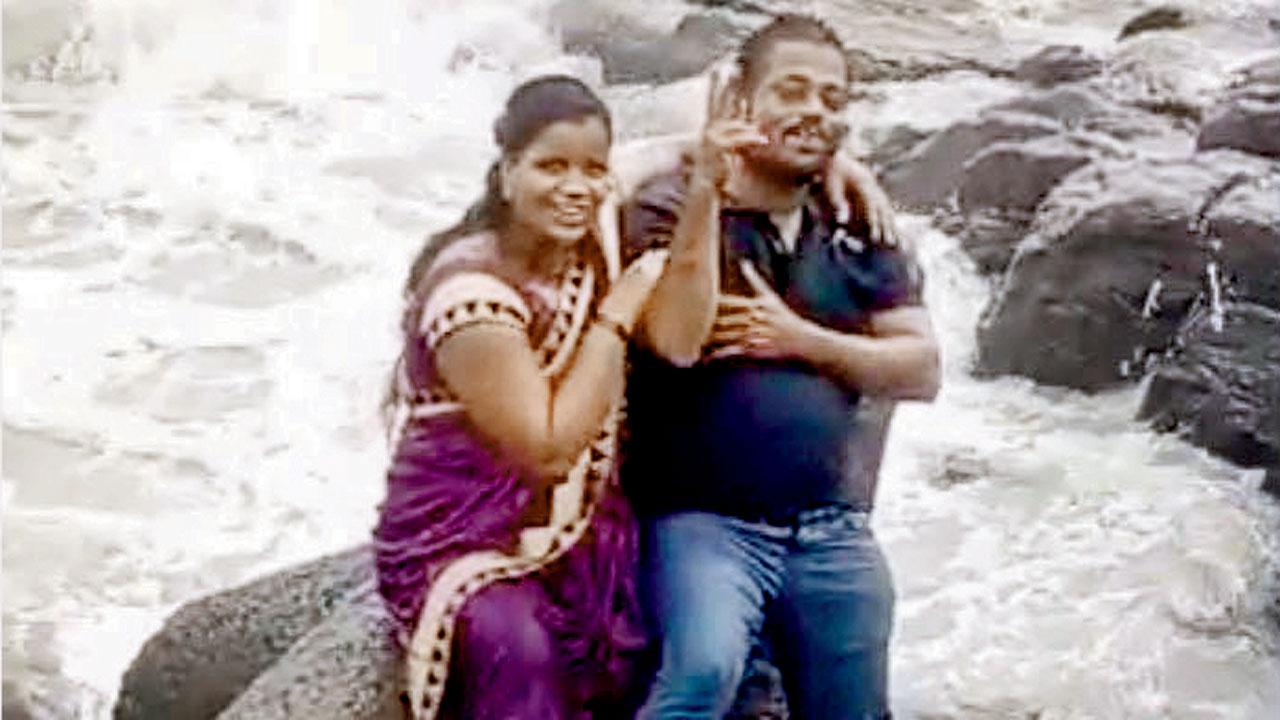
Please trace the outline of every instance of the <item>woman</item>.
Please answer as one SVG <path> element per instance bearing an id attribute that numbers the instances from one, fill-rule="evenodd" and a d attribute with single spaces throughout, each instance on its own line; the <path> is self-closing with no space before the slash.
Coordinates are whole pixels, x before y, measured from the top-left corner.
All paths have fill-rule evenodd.
<path id="1" fill-rule="evenodd" d="M 559 718 L 589 716 L 622 701 L 628 689 L 630 655 L 644 644 L 634 590 L 634 523 L 617 487 L 614 455 L 628 336 L 663 267 L 662 255 L 646 255 L 615 280 L 617 248 L 605 247 L 596 220 L 611 189 L 608 158 L 612 137 L 609 111 L 585 85 L 569 77 L 552 76 L 531 81 L 514 90 L 494 133 L 502 154 L 489 173 L 486 193 L 458 225 L 432 238 L 412 266 L 406 289 L 405 344 L 392 397 L 401 413 L 398 442 L 374 539 L 380 592 L 395 618 L 406 654 L 405 701 L 416 718 Z"/>

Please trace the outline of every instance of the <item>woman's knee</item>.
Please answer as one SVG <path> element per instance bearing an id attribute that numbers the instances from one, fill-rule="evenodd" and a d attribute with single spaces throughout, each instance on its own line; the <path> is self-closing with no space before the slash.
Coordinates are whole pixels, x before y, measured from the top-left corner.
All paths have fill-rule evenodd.
<path id="1" fill-rule="evenodd" d="M 460 637 L 465 647 L 463 653 L 473 658 L 483 658 L 506 666 L 515 665 L 532 668 L 547 665 L 554 661 L 555 655 L 551 634 L 542 620 L 540 609 L 546 601 L 544 595 L 528 581 L 515 583 L 499 583 L 487 588 L 469 600 L 462 612 Z"/>

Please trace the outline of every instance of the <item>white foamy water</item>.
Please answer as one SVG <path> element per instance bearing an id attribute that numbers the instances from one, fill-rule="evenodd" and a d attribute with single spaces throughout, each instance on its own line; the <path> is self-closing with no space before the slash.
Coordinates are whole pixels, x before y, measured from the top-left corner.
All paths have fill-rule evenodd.
<path id="1" fill-rule="evenodd" d="M 493 150 L 487 132 L 505 94 L 518 80 L 551 68 L 598 78 L 598 62 L 561 54 L 545 3 L 468 2 L 464 11 L 442 2 L 117 2 L 92 3 L 74 43 L 43 69 L 56 83 L 11 83 L 5 88 L 3 301 L 4 649 L 6 685 L 47 695 L 52 717 L 105 717 L 123 668 L 148 634 L 182 601 L 367 538 L 381 492 L 386 450 L 376 407 L 396 348 L 400 282 L 422 236 L 452 220 L 472 197 Z M 896 708 L 903 717 L 1161 717 L 1266 718 L 1280 711 L 1277 635 L 1265 609 L 1275 599 L 1280 513 L 1256 491 L 1258 478 L 1135 423 L 1136 390 L 1090 397 L 1011 380 L 977 381 L 967 375 L 976 318 L 989 292 L 951 239 L 908 217 L 930 275 L 929 297 L 947 354 L 945 390 L 933 406 L 903 406 L 893 433 L 876 525 L 894 566 L 901 600 L 892 682 Z M 1039 3 L 955 2 L 935 12 L 966 32 L 959 45 L 991 40 L 1032 49 L 1035 31 L 1101 48 L 1132 9 L 1079 0 Z M 962 76 L 886 86 L 862 111 L 865 123 L 936 126 L 1016 92 L 1006 81 Z M 697 123 L 698 84 L 686 81 L 650 94 L 634 87 L 606 90 L 627 138 L 667 132 Z M 872 3 L 891 45 L 921 45 L 904 20 L 930 4 Z M 592 6 L 669 28 L 678 18 L 679 2 Z M 850 4 L 796 3 L 846 17 Z M 1234 54 L 1255 52 L 1245 37 Z"/>

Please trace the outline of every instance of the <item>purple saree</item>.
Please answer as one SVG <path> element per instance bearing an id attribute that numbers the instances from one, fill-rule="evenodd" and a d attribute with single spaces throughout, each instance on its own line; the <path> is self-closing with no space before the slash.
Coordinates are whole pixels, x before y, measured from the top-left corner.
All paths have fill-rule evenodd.
<path id="1" fill-rule="evenodd" d="M 492 239 L 474 238 L 459 242 L 442 254 L 405 313 L 405 349 L 399 382 L 405 402 L 385 498 L 374 534 L 380 592 L 396 620 L 405 657 L 406 701 L 415 718 L 590 718 L 594 709 L 617 701 L 631 689 L 631 656 L 644 645 L 635 587 L 636 541 L 634 520 L 617 484 L 615 449 L 620 412 L 615 408 L 589 447 L 546 494 L 536 497 L 528 477 L 473 425 L 435 371 L 432 352 L 447 335 L 472 323 L 500 323 L 524 330 L 542 362 L 544 375 L 554 378 L 568 365 L 594 312 L 607 273 L 604 262 L 576 261 L 557 285 L 516 282 L 501 275 Z"/>

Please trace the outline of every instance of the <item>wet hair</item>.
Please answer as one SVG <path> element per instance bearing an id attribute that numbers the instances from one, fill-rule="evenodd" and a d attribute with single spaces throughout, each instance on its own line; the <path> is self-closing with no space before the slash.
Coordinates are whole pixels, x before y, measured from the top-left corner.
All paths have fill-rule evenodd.
<path id="1" fill-rule="evenodd" d="M 829 46 L 839 51 L 845 59 L 847 80 L 852 81 L 854 72 L 846 47 L 833 29 L 824 22 L 814 17 L 800 14 L 786 13 L 779 15 L 746 38 L 740 47 L 736 60 L 743 90 L 749 92 L 754 90 L 764 71 L 769 52 L 778 42 L 799 41 Z"/>
<path id="2" fill-rule="evenodd" d="M 500 167 L 503 160 L 517 156 L 535 140 L 546 128 L 559 122 L 596 118 L 602 121 L 612 141 L 612 121 L 608 109 L 595 93 L 578 79 L 564 75 L 549 75 L 536 78 L 519 85 L 508 98 L 503 114 L 495 121 L 493 129 L 494 139 L 502 154 L 487 170 L 483 195 L 472 204 L 456 224 L 429 237 L 411 265 L 404 289 L 407 294 L 414 292 L 441 251 L 455 241 L 479 232 L 503 229 L 508 221 L 508 205 L 501 195 Z"/>

